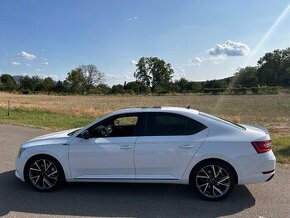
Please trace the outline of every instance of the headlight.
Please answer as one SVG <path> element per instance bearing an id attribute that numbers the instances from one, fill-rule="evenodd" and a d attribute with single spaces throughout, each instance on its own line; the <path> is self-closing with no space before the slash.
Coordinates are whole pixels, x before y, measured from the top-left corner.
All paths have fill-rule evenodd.
<path id="1" fill-rule="evenodd" d="M 23 148 L 22 145 L 19 149 L 18 154 L 18 156 L 20 156 L 26 148 Z"/>

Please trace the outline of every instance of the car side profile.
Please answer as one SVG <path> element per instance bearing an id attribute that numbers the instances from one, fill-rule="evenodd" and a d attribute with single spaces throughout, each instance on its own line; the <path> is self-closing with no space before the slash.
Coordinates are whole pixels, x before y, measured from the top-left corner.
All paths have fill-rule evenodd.
<path id="1" fill-rule="evenodd" d="M 271 141 L 268 131 L 262 127 L 236 124 L 196 110 L 173 107 L 159 107 L 157 108 L 131 108 L 119 110 L 100 118 L 83 128 L 59 132 L 37 137 L 22 144 L 16 159 L 16 176 L 20 179 L 29 183 L 39 191 L 52 191 L 65 182 L 131 182 L 188 184 L 203 198 L 209 200 L 219 200 L 228 196 L 235 185 L 264 182 L 269 180 L 274 176 L 276 160 L 271 148 Z"/>

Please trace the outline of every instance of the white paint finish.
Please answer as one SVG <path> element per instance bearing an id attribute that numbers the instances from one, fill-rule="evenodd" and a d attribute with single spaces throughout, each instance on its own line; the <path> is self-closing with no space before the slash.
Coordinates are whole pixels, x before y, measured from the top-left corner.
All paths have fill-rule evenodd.
<path id="1" fill-rule="evenodd" d="M 136 173 L 136 178 L 140 179 L 149 177 L 156 178 L 181 179 L 184 172 L 190 161 L 201 145 L 204 141 L 209 131 L 210 130 L 206 129 L 194 135 L 186 136 L 150 136 L 138 137 L 135 147 L 135 152 L 134 156 Z"/>
<path id="2" fill-rule="evenodd" d="M 117 137 L 113 138 L 107 137 L 109 138 L 91 138 L 89 139 L 75 138 L 70 142 L 69 160 L 72 178 L 129 178 L 135 179 L 135 175 L 133 159 L 133 151 L 135 142 L 137 137 Z"/>

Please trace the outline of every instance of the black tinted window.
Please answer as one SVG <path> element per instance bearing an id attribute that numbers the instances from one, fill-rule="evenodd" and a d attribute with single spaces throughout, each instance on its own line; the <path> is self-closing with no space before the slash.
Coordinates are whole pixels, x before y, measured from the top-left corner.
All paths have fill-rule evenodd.
<path id="1" fill-rule="evenodd" d="M 157 136 L 160 135 L 191 135 L 197 133 L 208 127 L 194 120 L 184 116 L 176 114 L 168 113 L 148 113 L 147 118 L 145 133 L 145 135 Z"/>

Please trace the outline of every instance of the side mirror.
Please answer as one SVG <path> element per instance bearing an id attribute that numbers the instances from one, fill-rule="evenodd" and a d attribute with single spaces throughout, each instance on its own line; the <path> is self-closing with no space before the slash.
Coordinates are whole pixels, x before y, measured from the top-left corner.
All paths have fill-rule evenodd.
<path id="1" fill-rule="evenodd" d="M 86 130 L 81 133 L 82 138 L 87 139 L 91 138 L 90 137 L 90 134 L 88 130 Z"/>

